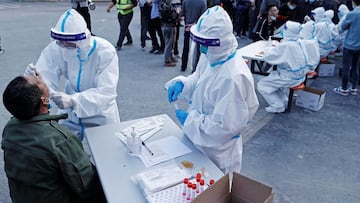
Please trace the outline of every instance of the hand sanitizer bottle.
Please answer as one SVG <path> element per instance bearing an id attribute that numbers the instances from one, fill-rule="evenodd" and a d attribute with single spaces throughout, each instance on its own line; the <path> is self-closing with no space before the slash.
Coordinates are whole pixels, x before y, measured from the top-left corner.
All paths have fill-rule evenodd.
<path id="1" fill-rule="evenodd" d="M 131 136 L 127 137 L 127 145 L 128 151 L 130 155 L 137 156 L 141 154 L 142 144 L 140 136 L 135 132 L 135 127 L 132 127 L 132 129 Z"/>

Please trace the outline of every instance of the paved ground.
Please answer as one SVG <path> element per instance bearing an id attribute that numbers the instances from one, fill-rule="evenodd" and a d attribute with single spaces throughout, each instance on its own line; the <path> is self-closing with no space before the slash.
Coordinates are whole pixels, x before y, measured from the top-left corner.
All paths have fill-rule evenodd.
<path id="1" fill-rule="evenodd" d="M 324 108 L 318 112 L 314 112 L 295 106 L 290 114 L 268 114 L 264 111 L 265 103 L 260 95 L 260 107 L 248 130 L 243 135 L 245 139 L 242 173 L 272 186 L 276 195 L 276 202 L 359 202 L 360 176 L 360 129 L 358 121 L 359 116 L 360 96 L 352 96 L 344 97 L 332 94 L 331 89 L 341 83 L 336 73 L 334 77 L 318 78 L 310 85 L 327 91 Z M 176 75 L 183 74 L 180 70 L 180 64 L 175 68 L 166 68 L 162 66 L 163 56 L 152 55 L 147 52 L 151 49 L 149 40 L 146 49 L 140 49 L 139 32 L 140 28 L 139 11 L 137 8 L 130 28 L 134 39 L 134 45 L 118 52 L 120 64 L 120 78 L 118 88 L 118 103 L 122 121 L 165 113 L 175 120 L 173 109 L 166 101 L 166 93 L 163 88 L 165 82 Z M 36 61 L 41 51 L 50 41 L 49 30 L 69 5 L 68 3 L 28 2 L 20 3 L 16 1 L 0 0 L 0 34 L 2 41 L 2 45 L 6 52 L 0 56 L 0 67 L 2 71 L 0 75 L 0 88 L 2 92 L 8 82 L 17 75 L 21 74 L 28 63 Z M 115 9 L 109 14 L 105 12 L 107 3 L 97 3 L 96 11 L 91 11 L 93 32 L 115 44 L 119 30 Z M 0 162 L 0 203 L 10 203 L 6 178 L 3 169 L 3 161 L 1 157 Z M 1 104 L 0 111 L 0 129 L 10 117 Z M 239 47 L 244 46 L 250 42 L 244 39 L 239 39 Z M 4 156 L 0 149 L 0 157 Z M 179 44 L 181 48 L 182 36 Z M 187 71 L 185 75 L 191 74 Z"/>

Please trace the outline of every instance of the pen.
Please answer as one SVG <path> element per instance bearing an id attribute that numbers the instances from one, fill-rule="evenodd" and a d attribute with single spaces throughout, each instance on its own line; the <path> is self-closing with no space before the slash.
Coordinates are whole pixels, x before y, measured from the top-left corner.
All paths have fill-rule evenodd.
<path id="1" fill-rule="evenodd" d="M 142 141 L 142 144 L 151 155 L 152 157 L 154 154 L 148 147 L 145 143 L 146 142 Z"/>

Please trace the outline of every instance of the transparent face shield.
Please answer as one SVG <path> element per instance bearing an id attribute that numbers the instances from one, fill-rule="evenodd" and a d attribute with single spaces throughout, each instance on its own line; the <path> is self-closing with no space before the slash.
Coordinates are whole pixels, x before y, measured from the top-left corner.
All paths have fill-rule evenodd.
<path id="1" fill-rule="evenodd" d="M 195 53 L 195 49 L 199 49 L 200 47 L 200 52 L 206 55 L 208 48 L 208 47 L 215 46 L 220 46 L 220 39 L 216 38 L 211 38 L 205 37 L 200 35 L 200 33 L 197 33 L 198 35 L 193 34 L 193 32 L 190 32 L 190 36 L 192 40 L 191 39 L 190 54 Z M 193 28 L 192 30 L 194 30 Z"/>
<path id="2" fill-rule="evenodd" d="M 70 42 L 66 41 L 64 41 L 56 40 L 56 44 L 61 47 L 63 48 L 70 49 L 75 49 L 79 48 L 77 44 L 75 43 Z"/>

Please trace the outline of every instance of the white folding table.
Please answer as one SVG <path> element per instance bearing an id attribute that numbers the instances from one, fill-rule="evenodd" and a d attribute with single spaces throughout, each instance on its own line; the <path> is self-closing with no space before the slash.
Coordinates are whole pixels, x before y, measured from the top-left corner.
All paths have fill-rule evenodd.
<path id="1" fill-rule="evenodd" d="M 136 203 L 147 202 L 141 190 L 131 179 L 136 174 L 146 169 L 142 162 L 138 159 L 128 154 L 125 146 L 115 134 L 116 133 L 140 120 L 138 119 L 119 123 L 118 124 L 102 126 L 86 129 L 86 136 L 100 179 L 103 188 L 108 202 L 111 203 L 116 203 L 127 202 Z M 223 176 L 223 172 L 219 169 L 203 154 L 195 148 L 189 139 L 185 136 L 184 136 L 182 131 L 166 114 L 161 115 L 165 123 L 161 130 L 146 141 L 148 142 L 168 136 L 176 136 L 188 147 L 193 151 L 190 153 L 177 158 L 174 160 L 178 163 L 185 161 L 189 161 L 194 163 L 194 168 L 193 173 L 197 172 L 204 167 L 210 178 L 217 180 Z"/>

